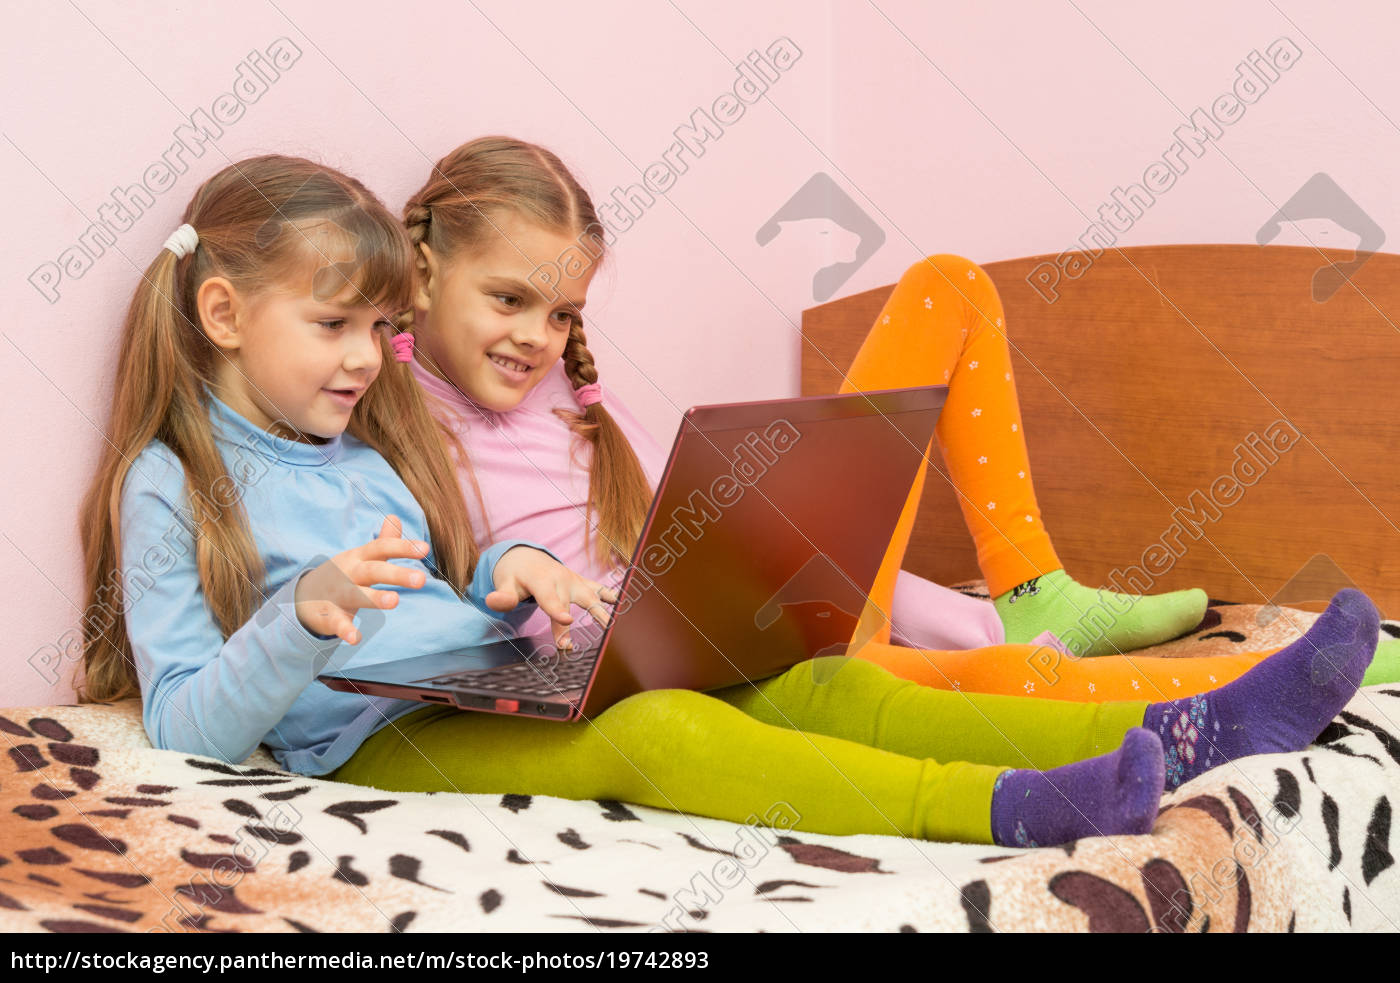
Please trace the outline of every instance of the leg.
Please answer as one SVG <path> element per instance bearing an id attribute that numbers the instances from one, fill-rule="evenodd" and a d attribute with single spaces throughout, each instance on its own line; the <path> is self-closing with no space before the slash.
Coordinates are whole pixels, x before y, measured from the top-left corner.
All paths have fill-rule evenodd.
<path id="1" fill-rule="evenodd" d="M 1400 682 L 1400 640 L 1383 634 L 1380 637 L 1374 658 L 1362 681 L 1362 686 L 1385 684 Z"/>
<path id="2" fill-rule="evenodd" d="M 778 676 L 715 691 L 709 694 L 768 724 L 835 737 L 913 757 L 1042 770 L 1101 755 L 1119 747 L 1127 730 L 1141 725 L 1148 701 L 1094 704 L 939 690 L 903 680 L 864 660 L 837 656 L 809 660 Z"/>
<path id="3" fill-rule="evenodd" d="M 1165 658 L 1134 654 L 1088 658 L 1066 656 L 1046 645 L 999 645 L 959 651 L 927 650 L 870 642 L 850 654 L 883 667 L 896 676 L 931 688 L 1081 702 L 1102 702 L 1126 700 L 1163 700 L 1190 696 L 1219 687 L 1243 675 L 1278 650 L 1193 658 Z"/>
<path id="4" fill-rule="evenodd" d="M 1072 773 L 1050 772 L 1044 788 L 1023 796 L 1013 780 L 996 799 L 993 786 L 1006 768 L 960 762 L 942 764 L 824 735 L 768 725 L 702 693 L 660 689 L 630 697 L 589 721 L 567 724 L 430 707 L 396 720 L 370 737 L 330 779 L 401 791 L 516 792 L 584 799 L 611 798 L 738 822 L 761 821 L 770 825 L 833 834 L 872 833 L 948 841 L 992 843 L 994 826 L 1013 836 L 1019 822 L 1047 844 L 1086 835 L 1146 831 L 1155 815 L 1162 788 L 1162 744 L 1153 734 L 1136 730 L 1132 749 L 1076 764 Z"/>
<path id="5" fill-rule="evenodd" d="M 392 790 L 541 794 L 579 800 L 609 798 L 741 823 L 759 817 L 766 823 L 828 834 L 872 833 L 964 842 L 991 842 L 990 813 L 992 785 L 1003 768 L 965 763 L 940 764 L 821 735 L 770 726 L 702 693 L 661 689 L 629 697 L 589 721 L 568 724 L 432 707 L 403 717 L 372 735 L 330 778 Z"/>
<path id="6" fill-rule="evenodd" d="M 1146 703 L 1080 704 L 938 691 L 897 679 L 878 667 L 858 659 L 831 657 L 807 661 L 779 676 L 718 691 L 712 695 L 769 724 L 846 739 L 914 757 L 937 755 L 978 762 L 1018 764 L 997 777 L 990 804 L 993 841 L 1005 845 L 1031 846 L 1058 843 L 1111 831 L 1148 832 L 1163 788 L 1165 770 L 1161 739 L 1140 727 Z"/>
<path id="7" fill-rule="evenodd" d="M 1025 642 L 1046 629 L 1072 636 L 1080 620 L 1108 607 L 1106 597 L 1125 599 L 1112 606 L 1105 629 L 1073 639 L 1070 647 L 1080 655 L 1131 650 L 1174 637 L 1198 624 L 1207 600 L 1203 592 L 1193 591 L 1143 598 L 1090 591 L 1066 576 L 1043 524 L 1034 491 L 1014 383 L 1001 299 L 986 272 L 962 257 L 942 253 L 915 264 L 902 276 L 854 360 L 841 392 L 948 383 L 949 396 L 936 430 L 936 438 L 977 550 L 979 562 L 1006 628 L 1008 643 Z M 857 636 L 888 642 L 887 612 L 891 609 L 895 581 L 913 525 L 925 477 L 919 472 L 883 562 Z"/>
<path id="8" fill-rule="evenodd" d="M 902 276 L 861 347 L 840 390 L 846 392 L 947 383 L 950 392 L 936 429 L 936 440 L 959 496 L 959 504 L 993 596 L 1062 567 L 1043 525 L 1034 494 L 1014 384 L 1000 298 L 989 277 L 970 261 L 956 255 L 939 254 L 916 263 Z M 921 471 L 885 560 L 897 571 L 908 543 L 924 475 Z"/>

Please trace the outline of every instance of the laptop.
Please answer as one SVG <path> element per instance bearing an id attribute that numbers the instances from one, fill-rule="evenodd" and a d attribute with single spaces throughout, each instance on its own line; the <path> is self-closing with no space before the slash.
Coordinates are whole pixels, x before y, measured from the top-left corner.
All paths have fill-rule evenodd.
<path id="1" fill-rule="evenodd" d="M 583 617 L 569 627 L 573 649 L 559 650 L 552 635 L 524 637 L 320 674 L 318 680 L 337 690 L 449 705 L 459 709 L 568 721 L 591 717 L 631 694 L 664 687 L 705 691 L 772 676 L 812 657 L 845 652 L 854 639 L 868 596 L 947 396 L 947 385 L 694 407 L 685 413 L 606 629 Z"/>

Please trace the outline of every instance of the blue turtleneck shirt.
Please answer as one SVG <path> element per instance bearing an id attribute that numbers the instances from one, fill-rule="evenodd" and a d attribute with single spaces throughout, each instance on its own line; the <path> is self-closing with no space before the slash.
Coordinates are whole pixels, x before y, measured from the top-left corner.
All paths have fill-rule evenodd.
<path id="1" fill-rule="evenodd" d="M 497 560 L 513 546 L 536 546 L 520 539 L 496 543 L 482 553 L 465 600 L 435 573 L 434 557 L 390 560 L 397 565 L 425 569 L 426 581 L 420 589 L 377 586 L 401 594 L 396 608 L 362 610 L 355 619 L 363 637 L 357 645 L 307 631 L 295 614 L 294 591 L 301 575 L 333 556 L 376 538 L 387 514 L 400 517 L 404 538 L 430 541 L 425 514 L 395 471 L 379 453 L 347 432 L 323 443 L 307 443 L 274 436 L 246 419 L 206 389 L 211 421 L 230 480 L 205 494 L 211 504 L 241 501 L 266 572 L 263 606 L 226 639 L 205 600 L 198 574 L 183 465 L 165 443 L 153 441 L 136 457 L 124 483 L 121 505 L 121 565 L 127 627 L 143 699 L 143 723 L 155 747 L 211 756 L 231 763 L 245 760 L 262 742 L 285 769 L 308 775 L 327 774 L 345 762 L 369 735 L 424 703 L 335 691 L 315 680 L 318 674 L 509 638 L 537 608 L 530 602 L 502 615 L 484 606 Z"/>

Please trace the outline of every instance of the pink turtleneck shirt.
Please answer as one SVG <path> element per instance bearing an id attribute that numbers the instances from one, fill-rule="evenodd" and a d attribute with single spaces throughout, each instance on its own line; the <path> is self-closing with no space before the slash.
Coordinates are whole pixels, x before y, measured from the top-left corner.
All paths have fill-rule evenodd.
<path id="1" fill-rule="evenodd" d="M 472 468 L 459 467 L 459 478 L 480 548 L 511 538 L 536 542 L 552 551 L 570 570 L 611 586 L 620 583 L 622 567 L 602 568 L 588 548 L 593 532 L 586 519 L 592 446 L 576 439 L 554 408 L 577 412 L 579 407 L 560 360 L 514 409 L 501 414 L 481 406 L 413 360 L 409 365 L 429 397 L 429 409 L 458 433 Z M 1003 643 L 1005 633 L 992 605 L 902 571 L 898 575 L 892 610 L 894 643 L 928 649 L 956 650 Z M 654 490 L 669 455 L 611 391 L 605 390 L 603 403 L 629 440 Z M 548 633 L 549 618 L 539 611 L 522 627 L 522 634 Z M 481 494 L 478 500 L 471 473 Z"/>

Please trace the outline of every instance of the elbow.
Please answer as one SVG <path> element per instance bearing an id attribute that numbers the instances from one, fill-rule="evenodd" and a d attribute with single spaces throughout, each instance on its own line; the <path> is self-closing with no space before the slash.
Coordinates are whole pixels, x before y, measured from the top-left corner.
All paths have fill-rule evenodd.
<path id="1" fill-rule="evenodd" d="M 252 748 L 240 756 L 236 756 L 241 748 L 221 747 L 188 721 L 171 721 L 152 714 L 145 722 L 145 729 L 150 742 L 155 749 L 212 758 L 231 765 L 243 760 L 252 752 Z"/>

